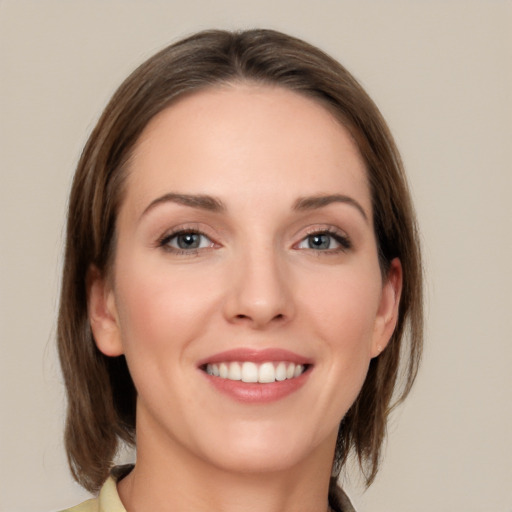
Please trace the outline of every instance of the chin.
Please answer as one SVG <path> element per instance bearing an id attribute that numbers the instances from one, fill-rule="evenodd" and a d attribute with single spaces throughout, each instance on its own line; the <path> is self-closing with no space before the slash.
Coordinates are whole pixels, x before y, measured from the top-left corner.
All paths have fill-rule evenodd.
<path id="1" fill-rule="evenodd" d="M 236 451 L 229 454 L 225 453 L 221 455 L 215 454 L 211 457 L 212 463 L 219 468 L 231 473 L 246 474 L 256 474 L 275 473 L 289 470 L 300 464 L 301 461 L 307 458 L 304 454 L 297 453 L 297 450 L 277 451 L 270 451 L 267 446 L 265 449 L 253 449 L 249 451 L 242 452 Z"/>
<path id="2" fill-rule="evenodd" d="M 306 436 L 300 429 L 278 428 L 274 426 L 267 431 L 262 427 L 252 435 L 249 428 L 246 436 L 232 431 L 229 436 L 229 442 L 218 443 L 212 442 L 206 447 L 207 457 L 212 464 L 226 471 L 244 474 L 256 474 L 280 472 L 290 470 L 305 463 L 310 463 L 315 454 L 326 450 L 334 455 L 337 427 L 327 436 L 319 436 L 316 440 L 314 435 Z"/>

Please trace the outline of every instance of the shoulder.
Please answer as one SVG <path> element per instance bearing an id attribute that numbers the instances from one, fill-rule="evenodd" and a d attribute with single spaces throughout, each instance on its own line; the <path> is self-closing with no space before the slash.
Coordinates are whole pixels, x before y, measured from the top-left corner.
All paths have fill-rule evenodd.
<path id="1" fill-rule="evenodd" d="M 336 479 L 332 478 L 329 489 L 329 505 L 333 512 L 356 512 L 348 497 L 344 491 L 337 485 Z"/>
<path id="2" fill-rule="evenodd" d="M 95 498 L 90 499 L 76 506 L 62 511 L 63 512 L 126 512 L 126 511 L 121 501 L 117 491 L 116 479 L 114 476 L 110 476 L 104 484 L 101 489 L 98 496 Z"/>
<path id="3" fill-rule="evenodd" d="M 60 512 L 99 512 L 99 507 L 98 498 L 93 498 L 71 508 L 66 509 Z"/>

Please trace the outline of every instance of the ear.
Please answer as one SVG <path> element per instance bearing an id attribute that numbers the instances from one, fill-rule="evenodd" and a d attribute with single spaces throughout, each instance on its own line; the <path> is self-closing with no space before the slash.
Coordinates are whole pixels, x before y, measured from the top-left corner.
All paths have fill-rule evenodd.
<path id="1" fill-rule="evenodd" d="M 400 299 L 402 288 L 402 268 L 400 259 L 396 258 L 391 261 L 389 270 L 383 285 L 380 302 L 375 324 L 374 336 L 372 341 L 371 354 L 372 358 L 378 356 L 387 346 L 397 324 Z"/>
<path id="2" fill-rule="evenodd" d="M 95 266 L 91 266 L 88 272 L 87 279 L 87 293 L 88 315 L 95 342 L 99 350 L 104 354 L 108 356 L 120 356 L 123 352 L 123 348 L 121 340 L 120 330 L 114 293 L 110 284 Z"/>

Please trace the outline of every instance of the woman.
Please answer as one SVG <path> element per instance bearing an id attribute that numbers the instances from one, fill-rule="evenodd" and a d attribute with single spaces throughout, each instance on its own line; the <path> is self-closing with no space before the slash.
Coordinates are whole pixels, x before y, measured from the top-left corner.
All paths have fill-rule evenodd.
<path id="1" fill-rule="evenodd" d="M 302 511 L 354 509 L 335 481 L 352 450 L 358 458 L 368 485 L 375 477 L 391 402 L 405 399 L 416 375 L 422 344 L 421 264 L 413 211 L 399 155 L 384 121 L 370 98 L 344 68 L 319 50 L 299 40 L 273 31 L 257 30 L 238 33 L 214 31 L 200 33 L 162 50 L 136 70 L 118 89 L 92 133 L 78 165 L 71 194 L 58 335 L 60 357 L 68 394 L 66 445 L 73 476 L 87 489 L 101 494 L 75 511 L 216 510 Z M 111 468 L 120 442 L 138 446 L 135 466 Z M 400 367 L 406 370 L 404 382 L 396 384 Z"/>

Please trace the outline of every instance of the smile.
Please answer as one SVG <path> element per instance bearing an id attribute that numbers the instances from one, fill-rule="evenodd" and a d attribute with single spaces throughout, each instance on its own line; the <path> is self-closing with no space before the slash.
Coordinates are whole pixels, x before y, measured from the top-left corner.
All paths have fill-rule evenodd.
<path id="1" fill-rule="evenodd" d="M 241 381 L 245 383 L 259 383 L 264 384 L 284 381 L 296 378 L 303 374 L 306 370 L 308 365 L 298 364 L 292 362 L 280 361 L 269 361 L 258 363 L 247 361 L 243 362 L 237 361 L 229 361 L 217 363 L 208 363 L 203 368 L 209 375 L 233 381 Z"/>
<path id="2" fill-rule="evenodd" d="M 240 347 L 208 356 L 202 360 L 198 361 L 198 368 L 204 376 L 209 384 L 224 395 L 244 404 L 263 404 L 280 400 L 297 392 L 304 386 L 313 372 L 315 361 L 306 355 L 296 353 L 292 351 L 276 348 L 257 349 Z"/>

